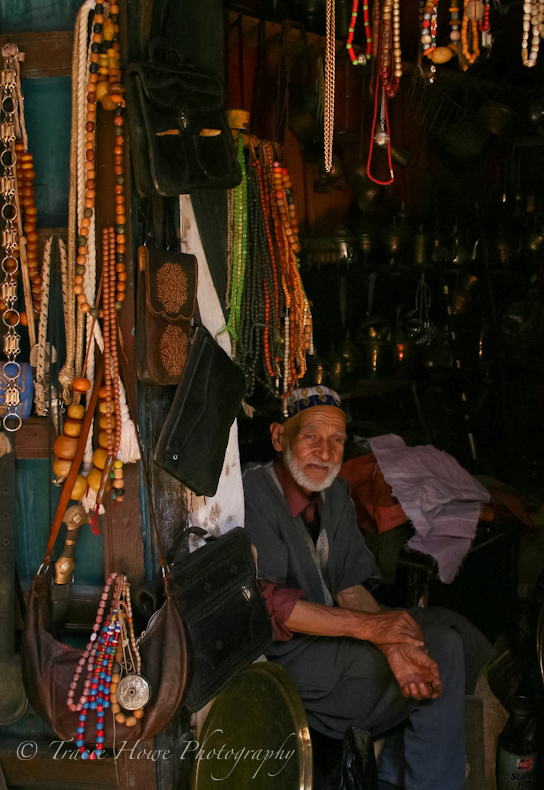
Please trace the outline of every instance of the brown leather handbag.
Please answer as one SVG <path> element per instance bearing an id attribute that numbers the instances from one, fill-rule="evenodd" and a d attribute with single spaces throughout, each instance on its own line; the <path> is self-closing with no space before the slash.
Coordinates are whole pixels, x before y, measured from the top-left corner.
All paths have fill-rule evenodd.
<path id="1" fill-rule="evenodd" d="M 51 576 L 47 571 L 50 565 L 52 552 L 83 454 L 102 379 L 103 366 L 96 377 L 92 397 L 83 424 L 78 449 L 70 473 L 65 482 L 43 562 L 32 585 L 25 621 L 22 644 L 22 660 L 23 678 L 28 698 L 37 712 L 63 740 L 75 739 L 79 713 L 69 711 L 66 701 L 75 668 L 84 651 L 66 645 L 58 641 L 49 633 Z M 151 697 L 144 710 L 144 715 L 133 728 L 114 722 L 113 715 L 106 715 L 104 725 L 105 747 L 111 747 L 115 743 L 130 742 L 151 737 L 165 726 L 180 704 L 187 684 L 187 651 L 184 631 L 176 605 L 171 595 L 168 572 L 163 557 L 162 545 L 151 504 L 150 507 L 151 521 L 154 528 L 164 577 L 165 602 L 139 643 L 142 662 L 142 674 L 151 685 Z M 93 730 L 92 725 L 88 733 L 89 743 Z"/>
<path id="2" fill-rule="evenodd" d="M 190 341 L 190 324 L 195 308 L 197 288 L 197 262 L 195 256 L 171 250 L 155 249 L 143 245 L 138 252 L 139 271 L 138 286 L 138 303 L 136 332 L 137 354 L 137 373 L 141 384 L 176 385 L 184 368 Z"/>

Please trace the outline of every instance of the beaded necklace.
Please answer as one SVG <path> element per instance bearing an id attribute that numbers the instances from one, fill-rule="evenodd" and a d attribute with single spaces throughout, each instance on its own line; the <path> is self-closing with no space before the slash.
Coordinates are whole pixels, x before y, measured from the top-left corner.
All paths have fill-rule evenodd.
<path id="1" fill-rule="evenodd" d="M 17 156 L 16 170 L 21 212 L 24 219 L 23 229 L 26 240 L 25 248 L 26 254 L 26 262 L 32 290 L 33 316 L 21 315 L 22 322 L 33 322 L 34 318 L 40 312 L 42 279 L 38 267 L 38 235 L 36 231 L 37 211 L 34 202 L 34 185 L 35 173 L 33 165 L 33 155 L 26 150 L 24 142 L 15 142 L 15 149 Z"/>
<path id="2" fill-rule="evenodd" d="M 450 0 L 450 25 L 451 29 L 450 34 L 450 39 L 456 46 L 461 38 L 460 25 L 459 11 L 458 0 Z"/>
<path id="3" fill-rule="evenodd" d="M 119 9 L 117 5 L 110 5 L 110 18 L 104 17 L 104 4 L 96 3 L 92 24 L 92 40 L 87 90 L 87 112 L 85 130 L 86 161 L 84 166 L 87 177 L 85 185 L 85 205 L 80 223 L 78 238 L 78 254 L 76 260 L 76 275 L 74 279 L 74 294 L 82 312 L 91 312 L 91 306 L 84 291 L 83 285 L 88 253 L 88 241 L 94 210 L 96 195 L 96 104 L 99 99 L 106 110 L 115 110 L 114 123 L 115 127 L 114 170 L 116 177 L 115 199 L 116 209 L 116 243 L 117 261 L 123 264 L 126 248 L 123 164 L 123 123 L 124 89 L 120 82 L 121 72 L 119 68 L 120 50 L 118 41 L 119 25 L 117 24 Z M 117 300 L 116 309 L 120 309 L 124 296 Z M 99 312 L 95 309 L 91 314 L 96 316 Z"/>
<path id="4" fill-rule="evenodd" d="M 117 315 L 125 299 L 127 280 L 125 263 L 126 243 L 126 224 L 123 158 L 124 137 L 123 128 L 124 86 L 120 83 L 118 5 L 110 5 L 108 18 L 103 4 L 94 5 L 84 4 L 77 24 L 79 61 L 83 63 L 86 42 L 87 14 L 92 13 L 88 64 L 87 105 L 84 135 L 85 156 L 78 179 L 80 186 L 80 220 L 73 280 L 73 292 L 78 304 L 77 317 L 78 335 L 77 344 L 81 346 L 85 314 L 87 314 L 87 351 L 84 362 L 76 363 L 82 375 L 73 379 L 74 403 L 79 403 L 79 395 L 90 390 L 94 364 L 94 343 L 103 344 L 106 367 L 106 384 L 100 390 L 100 424 L 99 447 L 93 452 L 91 434 L 85 453 L 84 466 L 87 470 L 87 489 L 82 501 L 87 510 L 93 510 L 92 530 L 98 532 L 98 514 L 105 511 L 101 504 L 104 493 L 113 487 L 116 505 L 123 501 L 123 463 L 119 456 L 130 462 L 139 457 L 134 448 L 134 427 L 128 418 L 128 411 L 124 399 L 124 389 L 119 375 Z M 106 110 L 112 110 L 115 136 L 112 161 L 114 175 L 115 226 L 104 230 L 102 241 L 103 269 L 101 282 L 95 297 L 94 244 L 94 210 L 96 191 L 96 108 L 98 100 Z M 103 320 L 104 338 L 97 322 L 99 318 Z M 104 293 L 104 305 L 99 306 L 102 289 Z M 87 298 L 88 293 L 93 295 L 94 307 Z"/>
<path id="5" fill-rule="evenodd" d="M 476 19 L 470 16 L 467 12 L 467 6 L 473 0 L 464 0 L 464 11 L 461 29 L 461 40 L 462 52 L 467 64 L 463 66 L 463 70 L 467 70 L 468 66 L 474 63 L 480 54 L 479 43 L 478 23 Z M 469 52 L 468 37 L 468 33 L 469 21 L 471 29 L 471 40 L 472 52 Z"/>
<path id="6" fill-rule="evenodd" d="M 542 17 L 543 4 L 535 0 L 527 0 L 523 6 L 524 13 L 523 18 L 523 29 L 521 51 L 523 65 L 529 68 L 533 67 L 537 62 L 540 43 L 540 37 L 539 24 Z M 532 27 L 531 47 L 529 51 L 529 38 Z"/>
<path id="7" fill-rule="evenodd" d="M 240 214 L 236 209 L 236 194 L 232 198 L 228 214 L 232 229 L 232 263 L 228 277 L 230 284 L 230 312 L 227 330 L 236 329 L 235 360 L 246 372 L 248 397 L 252 394 L 257 380 L 278 396 L 279 382 L 283 376 L 283 392 L 288 393 L 306 370 L 305 355 L 312 348 L 311 329 L 311 315 L 300 277 L 296 255 L 300 251 L 299 232 L 292 186 L 287 169 L 275 158 L 272 144 L 260 143 L 249 167 L 243 169 L 245 190 L 239 186 L 238 192 L 246 202 L 247 236 L 246 265 L 242 270 L 238 260 L 242 249 L 240 231 L 244 227 Z M 278 338 L 283 335 L 283 354 L 279 349 Z M 240 311 L 237 319 L 236 305 Z"/>
<path id="8" fill-rule="evenodd" d="M 247 248 L 247 178 L 244 148 L 244 137 L 241 131 L 238 140 L 238 160 L 242 174 L 241 184 L 236 188 L 234 214 L 233 243 L 233 258 L 231 280 L 232 286 L 230 301 L 230 313 L 227 328 L 233 340 L 233 357 L 236 351 L 236 342 L 239 336 L 241 301 L 246 264 Z"/>
<path id="9" fill-rule="evenodd" d="M 96 760 L 104 749 L 104 736 L 105 712 L 110 706 L 117 722 L 132 727 L 144 714 L 143 709 L 150 696 L 149 686 L 141 676 L 141 660 L 134 633 L 129 584 L 126 577 L 112 573 L 104 587 L 90 639 L 75 669 L 67 698 L 67 705 L 70 711 L 79 713 L 76 744 L 82 759 Z M 84 745 L 89 711 L 96 711 L 96 746 L 91 750 Z M 127 717 L 120 712 L 119 696 L 124 702 L 126 708 L 131 709 L 132 715 Z M 84 668 L 86 668 L 86 674 L 78 701 L 74 702 Z M 107 604 L 113 587 L 113 595 L 109 611 Z M 130 654 L 125 656 L 125 644 Z"/>
<path id="10" fill-rule="evenodd" d="M 356 55 L 353 49 L 353 41 L 357 20 L 359 4 L 359 0 L 353 0 L 351 17 L 346 44 L 346 48 L 350 59 L 353 65 L 364 65 L 372 53 L 372 37 L 370 25 L 368 0 L 364 0 L 363 5 L 363 15 L 366 43 L 366 49 L 365 54 Z"/>

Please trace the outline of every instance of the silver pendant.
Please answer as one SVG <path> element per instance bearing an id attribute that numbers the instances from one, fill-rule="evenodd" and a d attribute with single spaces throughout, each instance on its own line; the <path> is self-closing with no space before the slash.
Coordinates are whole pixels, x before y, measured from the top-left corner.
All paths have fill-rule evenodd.
<path id="1" fill-rule="evenodd" d="M 374 141 L 376 145 L 382 148 L 386 146 L 389 140 L 389 135 L 383 130 L 381 130 L 376 132 L 374 137 Z"/>
<path id="2" fill-rule="evenodd" d="M 117 699 L 120 705 L 127 710 L 136 710 L 144 707 L 150 699 L 151 691 L 149 683 L 140 675 L 131 674 L 122 678 L 119 682 L 116 693 Z"/>

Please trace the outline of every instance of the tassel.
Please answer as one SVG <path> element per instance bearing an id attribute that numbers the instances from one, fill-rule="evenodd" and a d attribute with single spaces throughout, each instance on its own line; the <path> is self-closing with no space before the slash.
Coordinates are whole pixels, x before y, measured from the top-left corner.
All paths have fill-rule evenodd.
<path id="1" fill-rule="evenodd" d="M 122 431 L 119 451 L 117 457 L 125 464 L 134 463 L 140 459 L 140 455 L 135 426 L 133 422 L 130 418 L 130 413 L 126 401 L 126 395 L 125 388 L 120 377 L 119 379 L 121 415 L 122 421 Z"/>
<path id="2" fill-rule="evenodd" d="M 136 429 L 132 420 L 130 418 L 122 422 L 122 430 L 120 447 L 117 457 L 120 460 L 125 464 L 134 463 L 140 459 L 140 454 L 136 434 Z"/>
<path id="3" fill-rule="evenodd" d="M 92 510 L 92 516 L 90 524 L 91 530 L 93 534 L 98 535 L 100 534 L 99 529 L 99 513 L 100 507 L 96 502 Z"/>
<path id="4" fill-rule="evenodd" d="M 95 509 L 96 503 L 97 492 L 88 486 L 86 493 L 82 499 L 81 498 L 81 503 L 87 513 L 89 513 Z M 101 504 L 98 513 L 99 515 L 103 515 L 105 512 L 105 508 Z"/>
<path id="5" fill-rule="evenodd" d="M 249 418 L 253 418 L 256 408 L 245 402 L 243 399 L 241 405 L 245 415 Z"/>

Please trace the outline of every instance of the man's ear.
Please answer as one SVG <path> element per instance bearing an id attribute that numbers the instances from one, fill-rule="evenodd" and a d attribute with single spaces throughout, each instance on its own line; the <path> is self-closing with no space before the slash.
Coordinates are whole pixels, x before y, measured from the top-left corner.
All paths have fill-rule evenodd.
<path id="1" fill-rule="evenodd" d="M 282 452 L 284 449 L 284 443 L 285 439 L 284 434 L 284 426 L 277 422 L 271 423 L 270 430 L 271 436 L 274 449 L 278 452 Z"/>

